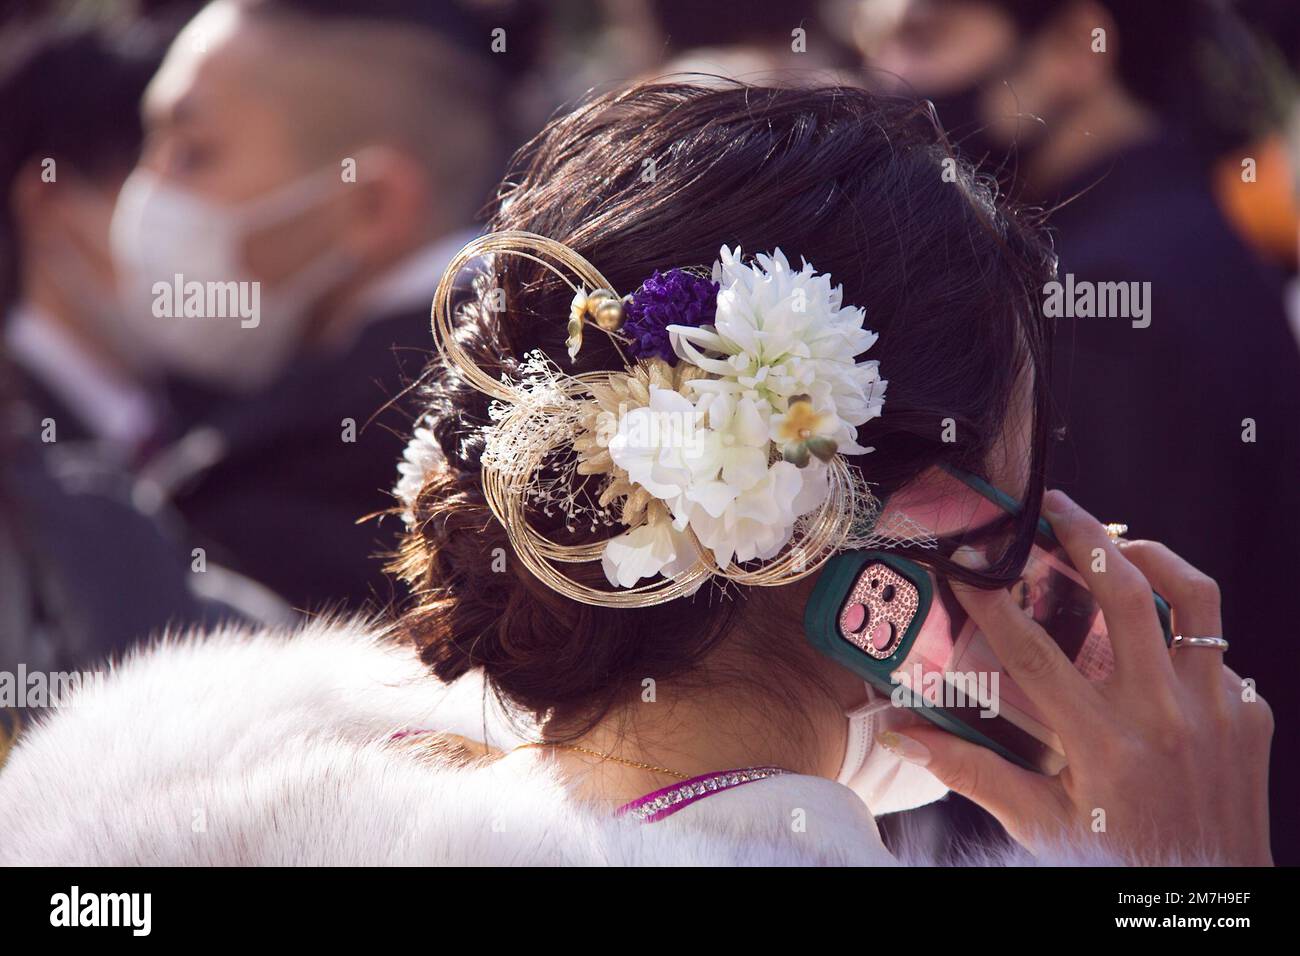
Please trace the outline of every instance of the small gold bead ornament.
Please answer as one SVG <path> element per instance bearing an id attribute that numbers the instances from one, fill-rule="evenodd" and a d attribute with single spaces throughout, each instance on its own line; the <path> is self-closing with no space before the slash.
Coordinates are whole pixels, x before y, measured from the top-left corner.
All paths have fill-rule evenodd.
<path id="1" fill-rule="evenodd" d="M 590 320 L 604 331 L 611 333 L 618 331 L 622 327 L 625 317 L 624 302 L 611 289 L 599 288 L 589 292 L 580 289 L 572 299 L 567 331 L 566 345 L 570 360 L 574 360 L 583 343 L 583 325 Z"/>

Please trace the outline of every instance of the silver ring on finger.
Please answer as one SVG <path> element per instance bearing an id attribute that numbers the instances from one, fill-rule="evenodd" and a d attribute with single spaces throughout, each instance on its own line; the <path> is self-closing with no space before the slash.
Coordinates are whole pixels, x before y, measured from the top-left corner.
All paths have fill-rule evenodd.
<path id="1" fill-rule="evenodd" d="M 1230 643 L 1220 636 L 1191 636 L 1175 635 L 1170 646 L 1173 650 L 1183 647 L 1202 647 L 1214 649 L 1222 653 L 1227 651 Z"/>

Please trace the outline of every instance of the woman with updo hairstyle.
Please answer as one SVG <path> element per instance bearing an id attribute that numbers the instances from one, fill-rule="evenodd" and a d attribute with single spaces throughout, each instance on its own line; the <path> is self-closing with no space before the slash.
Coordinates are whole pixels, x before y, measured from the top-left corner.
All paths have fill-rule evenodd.
<path id="1" fill-rule="evenodd" d="M 882 842 L 874 817 L 961 793 L 992 813 L 1017 843 L 989 849 L 983 861 L 1268 863 L 1266 791 L 1271 716 L 1263 701 L 1245 702 L 1216 645 L 1166 648 L 1152 589 L 1170 604 L 1178 633 L 1211 637 L 1221 630 L 1214 583 L 1159 543 L 1120 540 L 1043 480 L 1050 431 L 1051 325 L 1040 304 L 1056 266 L 1048 235 L 955 156 L 928 105 L 845 87 L 773 88 L 715 81 L 654 83 L 595 97 L 554 121 L 519 152 L 491 207 L 485 234 L 453 263 L 433 305 L 434 359 L 417 388 L 423 409 L 395 491 L 406 530 L 391 569 L 411 586 L 411 602 L 392 623 L 319 621 L 294 634 L 210 635 L 148 651 L 115 672 L 91 721 L 69 710 L 19 742 L 0 778 L 0 833 L 0 862 L 513 863 L 888 863 L 929 858 Z M 1068 770 L 1044 773 L 923 720 L 805 638 L 805 614 L 836 557 L 869 547 L 923 567 L 952 592 L 945 614 L 970 616 L 1058 738 Z M 1077 569 L 1101 552 L 1105 573 L 1080 572 L 1109 629 L 1114 672 L 1090 682 L 1012 599 L 1044 517 Z M 63 791 L 120 823 L 81 843 L 69 816 L 66 845 L 25 839 L 60 807 L 27 804 L 27 788 L 130 718 L 130 755 Z M 951 474 L 969 474 L 1014 499 L 993 548 L 953 551 L 938 516 Z M 181 825 L 167 841 L 140 831 L 142 804 L 157 821 L 204 806 L 211 831 L 199 840 Z M 697 446 L 635 431 L 678 415 Z M 168 724 L 206 728 L 180 756 Z"/>

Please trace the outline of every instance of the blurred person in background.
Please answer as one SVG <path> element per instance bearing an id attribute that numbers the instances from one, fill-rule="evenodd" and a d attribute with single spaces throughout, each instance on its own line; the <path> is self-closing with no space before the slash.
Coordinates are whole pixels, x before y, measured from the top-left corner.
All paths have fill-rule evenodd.
<path id="1" fill-rule="evenodd" d="M 6 200 L 0 210 L 0 277 L 5 332 L 0 347 L 0 673 L 65 671 L 90 666 L 169 625 L 211 624 L 222 619 L 271 622 L 285 620 L 286 609 L 269 594 L 206 560 L 197 562 L 163 515 L 148 517 L 133 508 L 130 476 L 119 466 L 137 454 L 161 415 L 115 303 L 114 277 L 108 249 L 109 220 L 119 185 L 134 162 L 140 138 L 135 105 L 162 52 L 143 31 L 120 35 L 93 26 L 36 20 L 7 28 L 1 42 L 10 55 L 0 80 L 0 178 Z"/>
<path id="2" fill-rule="evenodd" d="M 1262 52 L 1263 74 L 1268 84 L 1267 97 L 1278 115 L 1278 120 L 1259 125 L 1246 145 L 1236 144 L 1221 157 L 1214 172 L 1215 193 L 1233 226 L 1259 255 L 1294 276 L 1299 262 L 1296 238 L 1300 223 L 1300 123 L 1296 122 L 1297 95 L 1300 86 L 1300 11 L 1292 0 L 1237 0 L 1236 8 L 1251 33 L 1254 42 Z M 1252 164 L 1251 176 L 1243 176 L 1243 160 L 1248 156 Z M 1300 340 L 1300 324 L 1292 326 Z"/>
<path id="3" fill-rule="evenodd" d="M 1295 652 L 1275 627 L 1291 616 L 1296 562 L 1279 552 L 1300 537 L 1300 351 L 1284 316 L 1282 275 L 1256 257 L 1225 216 L 1212 187 L 1215 163 L 1234 148 L 1239 172 L 1245 144 L 1268 118 L 1267 85 L 1248 35 L 1225 7 L 1205 1 L 1162 5 L 1100 0 L 919 0 L 903 5 L 901 19 L 870 44 L 871 64 L 931 99 L 953 141 L 1008 190 L 1051 211 L 1062 284 L 1147 283 L 1146 317 L 1062 317 L 1057 343 L 1057 397 L 1065 428 L 1051 460 L 1049 480 L 1110 520 L 1128 522 L 1136 534 L 1167 540 L 1219 582 L 1229 608 L 1225 633 L 1259 635 L 1239 658 L 1242 676 L 1259 680 L 1275 701 L 1282 747 L 1293 746 L 1300 694 L 1268 680 L 1284 660 L 1294 666 Z M 1292 766 L 1275 769 L 1274 805 L 1293 807 L 1300 798 L 1300 778 Z M 1185 464 L 1179 481 L 1159 482 L 1171 463 Z M 1295 824 L 1280 825 L 1278 843 L 1296 841 Z"/>
<path id="4" fill-rule="evenodd" d="M 699 3 L 688 0 L 650 0 L 645 5 L 647 39 L 666 59 L 648 70 L 648 76 L 688 72 L 781 83 L 821 84 L 850 77 L 855 66 L 852 47 L 841 39 L 843 32 L 829 28 L 822 16 L 828 5 L 818 2 L 790 2 L 786 0 L 760 0 L 751 3 L 718 5 L 703 15 Z"/>
<path id="5" fill-rule="evenodd" d="M 417 376 L 428 349 L 429 303 L 443 269 L 466 240 L 499 166 L 490 35 L 453 4 L 287 0 L 215 0 L 178 35 L 145 97 L 146 150 L 122 192 L 113 221 L 113 249 L 124 275 L 126 315 L 145 351 L 179 383 L 173 392 L 194 417 L 195 427 L 152 460 L 142 472 L 142 496 L 175 505 L 189 523 L 197 542 L 301 608 L 376 599 L 384 544 L 364 517 L 392 506 L 386 491 L 409 419 L 388 404 Z M 170 289 L 179 277 L 208 289 L 238 289 L 240 314 L 208 314 L 206 303 L 184 310 Z"/>
<path id="6" fill-rule="evenodd" d="M 1202 0 L 1170 9 L 1148 4 L 1102 4 L 1099 16 L 1086 5 L 1038 0 L 866 0 L 858 5 L 855 29 L 860 49 L 883 81 L 900 80 L 933 101 L 952 138 L 1009 186 L 1015 178 L 1037 199 L 1057 198 L 1070 166 L 1082 168 L 1151 133 L 1154 111 L 1163 137 L 1211 165 L 1210 182 L 1229 223 L 1257 254 L 1293 273 L 1297 262 L 1293 239 L 1298 218 L 1294 176 L 1280 120 L 1294 96 L 1294 68 L 1288 65 L 1300 52 L 1300 16 L 1291 0 L 1245 0 L 1231 5 L 1238 17 Z M 1040 43 L 1036 55 L 1016 38 L 1034 33 L 1072 5 L 1075 19 L 1087 20 L 1090 49 L 1093 29 L 1115 27 L 1106 39 L 1123 45 L 1110 47 L 1113 84 L 1096 83 L 1098 62 L 1067 55 Z M 1250 157 L 1251 174 L 1244 178 L 1242 162 Z M 1055 97 L 1063 87 L 1075 103 Z"/>
<path id="7" fill-rule="evenodd" d="M 860 85 L 859 57 L 852 43 L 853 0 L 756 0 L 750 3 L 701 5 L 697 0 L 566 0 L 545 5 L 545 16 L 524 20 L 517 9 L 512 19 L 521 26 L 510 31 L 512 48 L 533 54 L 533 74 L 528 84 L 518 86 L 507 109 L 522 106 L 530 117 L 541 117 L 530 136 L 560 104 L 576 101 L 590 91 L 638 79 L 648 81 L 689 73 L 693 82 L 708 82 L 708 77 L 735 78 L 785 85 L 812 85 L 830 82 Z M 506 6 L 526 10 L 533 5 L 516 0 Z M 511 56 L 513 63 L 530 64 L 530 58 Z M 501 14 L 495 12 L 492 22 L 502 22 Z"/>
<path id="8" fill-rule="evenodd" d="M 159 424 L 160 406 L 135 342 L 116 305 L 115 279 L 109 247 L 109 223 L 120 185 L 136 161 L 142 137 L 137 104 L 161 57 L 161 46 L 139 30 L 126 37 L 91 27 L 63 26 L 47 21 L 6 31 L 7 63 L 0 80 L 0 113 L 4 118 L 4 135 L 0 139 L 0 178 L 5 200 L 0 209 L 0 309 L 4 316 L 4 338 L 18 387 L 37 418 L 54 420 L 61 441 L 91 441 L 111 459 L 125 463 L 137 459 Z"/>

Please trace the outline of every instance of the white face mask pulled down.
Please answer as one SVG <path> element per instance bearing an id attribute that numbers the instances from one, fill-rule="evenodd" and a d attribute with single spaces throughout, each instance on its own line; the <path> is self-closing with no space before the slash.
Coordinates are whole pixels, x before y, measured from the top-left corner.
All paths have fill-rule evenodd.
<path id="1" fill-rule="evenodd" d="M 233 391 L 251 391 L 272 381 L 295 356 L 312 310 L 330 290 L 339 286 L 356 269 L 356 262 L 342 250 L 332 248 L 273 285 L 252 280 L 241 251 L 249 234 L 284 222 L 316 206 L 328 193 L 335 170 L 322 169 L 253 199 L 233 205 L 220 204 L 170 184 L 148 170 L 139 169 L 132 173 L 120 191 L 111 226 L 110 239 L 118 276 L 123 322 L 130 328 L 144 359 L 179 375 Z"/>
<path id="2" fill-rule="evenodd" d="M 918 719 L 903 708 L 894 707 L 890 698 L 864 682 L 867 694 L 866 702 L 846 712 L 848 731 L 845 754 L 836 781 L 849 787 L 864 801 L 874 816 L 917 808 L 942 798 L 948 791 L 947 787 L 924 768 L 904 760 L 876 742 L 875 736 L 882 731 L 900 729 Z"/>

